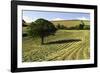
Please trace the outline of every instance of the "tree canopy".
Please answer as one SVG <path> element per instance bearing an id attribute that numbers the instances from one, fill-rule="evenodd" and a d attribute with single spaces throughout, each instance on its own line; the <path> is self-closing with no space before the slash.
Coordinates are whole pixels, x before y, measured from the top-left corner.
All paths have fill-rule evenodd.
<path id="1" fill-rule="evenodd" d="M 44 36 L 45 37 L 51 35 L 53 35 L 56 31 L 57 30 L 53 24 L 54 23 L 52 23 L 49 21 L 41 18 L 39 19 L 38 19 L 30 24 L 29 28 L 31 29 L 29 31 L 31 36 L 34 37 L 36 36 L 41 38 L 42 40 L 42 45 L 43 43 Z"/>

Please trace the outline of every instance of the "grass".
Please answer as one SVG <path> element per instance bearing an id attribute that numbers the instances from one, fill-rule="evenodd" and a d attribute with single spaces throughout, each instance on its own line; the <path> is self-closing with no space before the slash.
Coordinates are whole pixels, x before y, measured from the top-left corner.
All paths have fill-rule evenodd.
<path id="1" fill-rule="evenodd" d="M 45 38 L 45 43 L 49 43 L 47 44 L 41 45 L 40 43 L 41 39 L 36 37 L 34 38 L 28 37 L 24 37 L 22 41 L 22 48 L 23 46 L 22 52 L 23 62 L 31 62 L 38 61 L 36 62 L 46 61 L 65 60 L 80 60 L 89 59 L 90 57 L 90 45 L 89 47 L 90 43 L 90 35 L 89 37 L 90 33 L 89 30 L 58 30 L 55 35 L 56 36 L 52 36 L 52 35 Z"/>

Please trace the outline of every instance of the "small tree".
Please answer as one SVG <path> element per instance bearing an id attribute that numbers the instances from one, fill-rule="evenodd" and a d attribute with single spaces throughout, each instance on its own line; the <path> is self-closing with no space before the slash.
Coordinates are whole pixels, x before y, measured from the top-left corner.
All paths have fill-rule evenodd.
<path id="1" fill-rule="evenodd" d="M 85 24 L 84 23 L 81 19 L 81 22 L 79 26 L 79 29 L 84 29 Z"/>
<path id="2" fill-rule="evenodd" d="M 60 24 L 59 24 L 56 26 L 58 30 L 59 28 L 60 30 Z"/>
<path id="3" fill-rule="evenodd" d="M 51 35 L 53 35 L 56 31 L 57 30 L 53 24 L 53 23 L 50 22 L 50 21 L 43 19 L 37 19 L 36 21 L 31 23 L 29 27 L 29 31 L 31 36 L 33 37 L 36 36 L 41 38 L 41 44 L 44 44 L 44 37 Z"/>
<path id="4" fill-rule="evenodd" d="M 56 29 L 67 29 L 67 27 L 63 25 L 58 24 L 56 27 L 58 28 Z"/>
<path id="5" fill-rule="evenodd" d="M 66 28 L 63 24 L 62 26 L 61 24 L 60 29 L 66 29 Z"/>

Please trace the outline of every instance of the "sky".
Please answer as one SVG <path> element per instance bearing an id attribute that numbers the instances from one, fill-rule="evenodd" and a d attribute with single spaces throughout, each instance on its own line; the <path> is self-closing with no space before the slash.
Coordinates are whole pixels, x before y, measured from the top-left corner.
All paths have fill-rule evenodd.
<path id="1" fill-rule="evenodd" d="M 22 13 L 22 17 L 26 22 L 30 22 L 34 21 L 39 18 L 42 18 L 50 21 L 63 20 L 90 20 L 90 14 L 88 13 L 83 13 L 69 12 L 55 12 L 51 11 L 53 12 L 49 11 L 39 11 L 27 10 L 23 10 Z"/>

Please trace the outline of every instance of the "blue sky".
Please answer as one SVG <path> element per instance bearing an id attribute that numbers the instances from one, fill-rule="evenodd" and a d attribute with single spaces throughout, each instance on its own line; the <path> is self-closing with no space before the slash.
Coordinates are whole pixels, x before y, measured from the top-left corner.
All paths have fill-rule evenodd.
<path id="1" fill-rule="evenodd" d="M 88 13 L 83 13 L 69 12 L 54 12 L 40 11 L 33 11 L 25 10 L 21 13 L 23 14 L 23 18 L 26 22 L 30 22 L 34 21 L 39 18 L 43 18 L 49 20 L 50 21 L 54 20 L 52 21 L 61 20 L 71 20 L 75 19 L 82 20 L 90 20 L 90 14 Z"/>

